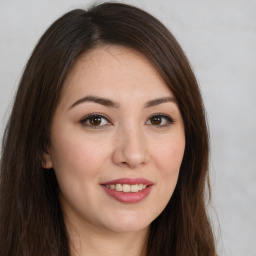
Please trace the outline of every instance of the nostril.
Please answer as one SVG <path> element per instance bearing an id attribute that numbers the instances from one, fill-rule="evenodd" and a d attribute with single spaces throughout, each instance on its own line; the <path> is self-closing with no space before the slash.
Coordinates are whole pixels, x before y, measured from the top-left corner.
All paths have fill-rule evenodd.
<path id="1" fill-rule="evenodd" d="M 117 165 L 125 167 L 134 168 L 137 166 L 145 165 L 149 160 L 149 152 L 147 152 L 147 150 L 146 143 L 142 143 L 144 142 L 142 138 L 139 140 L 140 139 L 135 140 L 135 138 L 130 138 L 129 140 L 127 136 L 125 139 L 121 139 L 117 141 L 120 142 L 117 144 L 115 149 L 113 153 L 113 162 Z"/>

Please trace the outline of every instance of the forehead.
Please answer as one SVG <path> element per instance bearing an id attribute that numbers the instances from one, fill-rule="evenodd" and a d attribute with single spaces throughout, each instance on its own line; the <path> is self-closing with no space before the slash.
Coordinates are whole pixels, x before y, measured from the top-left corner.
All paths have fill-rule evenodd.
<path id="1" fill-rule="evenodd" d="M 121 46 L 105 45 L 93 49 L 80 56 L 70 71 L 64 83 L 63 97 L 73 95 L 74 97 L 85 96 L 83 94 L 95 94 L 103 97 L 118 96 L 121 92 L 132 94 L 137 98 L 140 96 L 149 97 L 156 93 L 155 97 L 174 96 L 158 72 L 144 55 L 132 49 Z"/>

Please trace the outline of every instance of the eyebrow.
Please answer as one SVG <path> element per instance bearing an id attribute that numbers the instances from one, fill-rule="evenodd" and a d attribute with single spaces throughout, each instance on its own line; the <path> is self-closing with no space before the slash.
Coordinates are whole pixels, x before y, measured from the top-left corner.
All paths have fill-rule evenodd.
<path id="1" fill-rule="evenodd" d="M 160 98 L 149 101 L 146 103 L 144 108 L 147 108 L 155 106 L 163 103 L 170 102 L 176 103 L 176 101 L 174 97 L 163 97 L 165 98 Z"/>
<path id="2" fill-rule="evenodd" d="M 70 109 L 80 104 L 87 102 L 92 102 L 108 107 L 118 108 L 120 107 L 120 103 L 104 98 L 93 96 L 86 96 L 78 100 L 71 105 L 69 109 Z M 171 102 L 176 103 L 176 101 L 174 97 L 162 97 L 164 98 L 160 98 L 148 101 L 145 105 L 144 108 L 147 108 L 162 104 L 162 103 Z"/>
<path id="3" fill-rule="evenodd" d="M 70 109 L 80 104 L 87 102 L 92 102 L 97 103 L 104 106 L 109 107 L 119 108 L 120 106 L 120 104 L 118 103 L 116 103 L 108 99 L 99 97 L 91 96 L 88 96 L 84 97 L 78 100 L 71 105 L 69 109 Z"/>

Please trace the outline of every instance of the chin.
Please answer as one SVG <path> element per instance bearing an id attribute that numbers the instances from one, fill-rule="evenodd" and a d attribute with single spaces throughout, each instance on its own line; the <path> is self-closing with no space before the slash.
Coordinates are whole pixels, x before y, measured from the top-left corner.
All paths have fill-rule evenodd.
<path id="1" fill-rule="evenodd" d="M 127 215 L 115 215 L 115 218 L 109 221 L 106 226 L 107 227 L 113 231 L 113 232 L 120 233 L 137 232 L 145 230 L 149 228 L 151 223 L 154 219 L 152 218 L 148 218 L 144 215 L 146 214 L 140 216 L 133 214 L 129 215 L 125 214 Z"/>
<path id="2" fill-rule="evenodd" d="M 111 227 L 111 231 L 117 233 L 134 233 L 141 232 L 146 230 L 150 227 L 150 223 L 149 225 L 142 225 L 138 226 L 134 225 L 134 222 L 132 225 L 130 224 L 125 225 L 121 224 L 119 226 L 115 226 L 117 225 Z"/>

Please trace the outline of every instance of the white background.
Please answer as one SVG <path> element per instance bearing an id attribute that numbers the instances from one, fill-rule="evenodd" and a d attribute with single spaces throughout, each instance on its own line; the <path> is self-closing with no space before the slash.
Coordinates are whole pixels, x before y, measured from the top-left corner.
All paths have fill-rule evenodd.
<path id="1" fill-rule="evenodd" d="M 228 256 L 256 256 L 256 135 L 256 0 L 139 0 L 137 1 L 120 1 L 138 6 L 150 12 L 164 23 L 176 37 L 184 49 L 189 58 L 200 84 L 208 114 L 211 137 L 211 170 L 213 194 L 213 202 L 220 224 L 220 229 L 216 234 L 218 239 L 219 255 Z M 42 1 L 32 0 L 0 0 L 0 138 L 2 136 L 11 106 L 12 100 L 25 64 L 38 39 L 50 24 L 62 14 L 74 8 L 80 8 L 87 7 L 91 1 L 85 0 L 46 0 Z"/>

